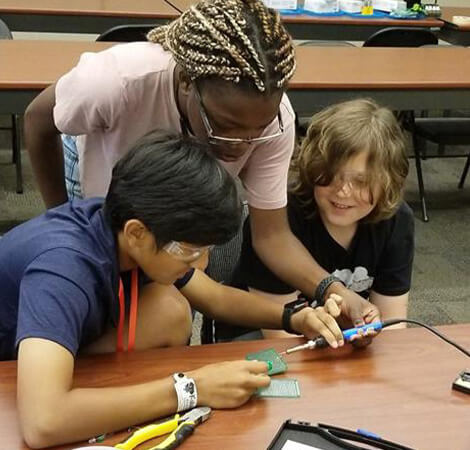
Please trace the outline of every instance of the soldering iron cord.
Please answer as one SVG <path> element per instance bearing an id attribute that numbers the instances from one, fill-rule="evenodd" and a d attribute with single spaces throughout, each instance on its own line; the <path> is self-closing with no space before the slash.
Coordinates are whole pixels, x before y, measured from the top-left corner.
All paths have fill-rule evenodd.
<path id="1" fill-rule="evenodd" d="M 410 319 L 389 319 L 391 320 L 386 320 L 382 322 L 382 328 L 401 323 L 409 323 L 413 324 L 418 325 L 425 328 L 449 344 L 453 346 L 459 350 L 463 353 L 468 357 L 470 357 L 470 352 L 465 349 L 442 334 L 430 326 L 418 321 Z"/>

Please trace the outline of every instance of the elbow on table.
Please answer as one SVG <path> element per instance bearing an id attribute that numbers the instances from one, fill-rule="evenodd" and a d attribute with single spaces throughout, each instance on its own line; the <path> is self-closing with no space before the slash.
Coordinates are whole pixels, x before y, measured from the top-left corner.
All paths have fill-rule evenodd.
<path id="1" fill-rule="evenodd" d="M 55 417 L 55 414 L 50 414 L 45 413 L 37 415 L 37 417 L 25 419 L 26 418 L 21 418 L 21 425 L 23 437 L 26 443 L 30 448 L 37 449 L 48 447 L 62 443 L 60 440 L 59 433 L 60 427 Z"/>

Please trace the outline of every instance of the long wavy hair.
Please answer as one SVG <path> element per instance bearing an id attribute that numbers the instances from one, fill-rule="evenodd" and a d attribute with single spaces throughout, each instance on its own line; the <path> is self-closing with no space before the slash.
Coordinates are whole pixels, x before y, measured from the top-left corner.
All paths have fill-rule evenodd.
<path id="1" fill-rule="evenodd" d="M 394 214 L 403 197 L 404 184 L 409 168 L 406 152 L 406 139 L 401 127 L 390 109 L 380 106 L 371 99 L 359 99 L 332 105 L 313 116 L 305 137 L 292 162 L 291 169 L 289 191 L 298 198 L 307 215 L 311 216 L 317 210 L 313 193 L 315 185 L 328 186 L 334 180 L 335 176 L 349 159 L 362 152 L 367 152 L 367 171 L 366 178 L 371 200 L 373 188 L 378 188 L 377 205 L 363 221 L 373 223 L 389 218 Z"/>

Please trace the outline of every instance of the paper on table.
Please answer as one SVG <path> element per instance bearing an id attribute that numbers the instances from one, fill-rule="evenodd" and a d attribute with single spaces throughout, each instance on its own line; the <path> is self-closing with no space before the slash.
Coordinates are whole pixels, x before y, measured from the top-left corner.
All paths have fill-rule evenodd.
<path id="1" fill-rule="evenodd" d="M 317 447 L 315 447 L 308 445 L 296 442 L 289 440 L 287 440 L 281 450 L 322 450 Z"/>
<path id="2" fill-rule="evenodd" d="M 470 16 L 453 16 L 452 22 L 458 25 L 469 25 L 470 23 Z"/>

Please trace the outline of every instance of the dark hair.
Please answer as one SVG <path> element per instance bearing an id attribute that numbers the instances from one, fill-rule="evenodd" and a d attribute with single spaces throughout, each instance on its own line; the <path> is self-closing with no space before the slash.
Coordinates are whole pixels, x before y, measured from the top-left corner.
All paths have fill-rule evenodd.
<path id="1" fill-rule="evenodd" d="M 138 218 L 154 235 L 159 248 L 172 240 L 185 242 L 197 245 L 222 244 L 231 239 L 239 229 L 241 218 L 241 204 L 234 179 L 217 161 L 209 152 L 209 146 L 189 137 L 177 137 L 159 132 L 152 132 L 139 140 L 129 152 L 114 167 L 110 186 L 104 205 L 105 215 L 115 234 L 122 229 L 126 221 Z"/>

